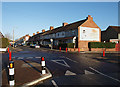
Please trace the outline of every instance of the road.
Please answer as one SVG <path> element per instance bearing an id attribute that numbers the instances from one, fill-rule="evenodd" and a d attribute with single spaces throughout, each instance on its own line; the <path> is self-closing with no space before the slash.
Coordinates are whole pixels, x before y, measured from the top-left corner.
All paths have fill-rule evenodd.
<path id="1" fill-rule="evenodd" d="M 27 47 L 21 47 L 23 46 L 19 47 L 24 50 L 22 51 L 13 53 L 12 56 L 12 58 L 20 60 L 29 60 L 35 62 L 40 63 L 41 57 L 45 57 L 46 65 L 47 67 L 50 71 L 53 76 L 51 79 L 46 80 L 41 83 L 37 84 L 37 85 L 41 86 L 42 85 L 49 85 L 53 86 L 58 87 L 61 85 L 119 85 L 120 83 L 120 69 L 118 64 L 106 62 L 106 61 L 97 60 L 96 58 L 102 56 L 102 54 L 98 53 L 70 53 L 55 51 L 46 50 L 33 48 Z M 119 54 L 109 54 L 109 53 L 105 55 L 109 57 L 113 57 L 115 58 L 119 56 L 120 56 Z M 3 60 L 4 65 L 7 65 L 5 61 Z M 7 56 L 7 54 L 4 54 L 4 56 Z"/>

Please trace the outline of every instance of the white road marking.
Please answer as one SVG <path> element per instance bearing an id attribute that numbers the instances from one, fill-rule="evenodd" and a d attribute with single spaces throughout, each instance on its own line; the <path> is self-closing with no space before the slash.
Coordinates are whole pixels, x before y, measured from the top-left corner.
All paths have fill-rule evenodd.
<path id="1" fill-rule="evenodd" d="M 40 57 L 34 57 L 37 58 L 42 58 Z"/>
<path id="2" fill-rule="evenodd" d="M 89 68 L 102 75 L 112 79 L 116 81 L 120 82 L 120 80 L 117 79 L 107 75 L 100 72 L 99 71 L 94 69 L 95 68 L 90 67 Z"/>
<path id="3" fill-rule="evenodd" d="M 58 87 L 55 81 L 53 80 L 51 81 L 55 87 Z"/>
<path id="4" fill-rule="evenodd" d="M 58 64 L 68 67 L 71 67 L 63 60 L 50 60 Z M 64 63 L 64 64 L 59 62 L 59 61 L 63 61 Z"/>
<path id="5" fill-rule="evenodd" d="M 66 75 L 75 75 L 77 74 L 70 71 L 68 69 L 65 74 Z"/>
<path id="6" fill-rule="evenodd" d="M 85 71 L 85 74 L 94 74 L 94 73 L 87 70 L 83 70 Z"/>
<path id="7" fill-rule="evenodd" d="M 76 63 L 78 63 L 78 62 L 73 60 L 69 58 L 64 56 L 61 56 L 59 57 L 64 58 Z"/>
<path id="8" fill-rule="evenodd" d="M 23 59 L 23 57 L 18 57 L 18 59 Z"/>

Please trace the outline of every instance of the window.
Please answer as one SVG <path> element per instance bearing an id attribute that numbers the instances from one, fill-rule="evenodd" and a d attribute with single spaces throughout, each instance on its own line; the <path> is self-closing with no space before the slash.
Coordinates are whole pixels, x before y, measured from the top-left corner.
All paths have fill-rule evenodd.
<path id="1" fill-rule="evenodd" d="M 85 30 L 83 30 L 83 33 L 85 33 Z"/>

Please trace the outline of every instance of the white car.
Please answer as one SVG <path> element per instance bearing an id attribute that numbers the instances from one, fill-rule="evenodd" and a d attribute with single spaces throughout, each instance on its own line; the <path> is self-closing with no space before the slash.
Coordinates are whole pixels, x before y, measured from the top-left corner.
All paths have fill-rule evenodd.
<path id="1" fill-rule="evenodd" d="M 35 48 L 40 48 L 40 46 L 39 45 L 35 45 Z"/>

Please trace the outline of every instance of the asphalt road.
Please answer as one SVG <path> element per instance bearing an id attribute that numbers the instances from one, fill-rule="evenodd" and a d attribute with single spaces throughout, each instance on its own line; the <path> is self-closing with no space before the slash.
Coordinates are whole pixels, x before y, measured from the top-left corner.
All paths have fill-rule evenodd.
<path id="1" fill-rule="evenodd" d="M 41 59 L 41 57 L 45 57 L 46 65 L 47 67 L 50 71 L 53 76 L 52 78 L 44 81 L 44 82 L 38 84 L 36 84 L 40 86 L 42 85 L 53 86 L 58 87 L 62 85 L 70 85 L 74 86 L 79 85 L 79 86 L 86 85 L 119 85 L 120 83 L 120 71 L 119 64 L 113 63 L 107 61 L 102 59 L 103 60 L 97 59 L 100 57 L 101 59 L 102 54 L 98 53 L 77 53 L 69 53 L 56 51 L 44 50 L 39 48 L 39 49 L 27 47 L 19 47 L 24 50 L 18 52 L 12 53 L 12 58 L 14 58 L 20 60 L 29 60 L 35 62 L 40 63 Z M 112 58 L 119 60 L 118 58 L 120 55 L 120 54 L 111 53 L 109 54 L 110 53 L 106 54 L 107 57 Z M 5 66 L 7 65 L 6 60 L 7 62 L 7 58 L 5 61 L 3 58 L 3 65 Z M 2 55 L 4 56 L 4 57 L 8 55 L 6 54 Z"/>

